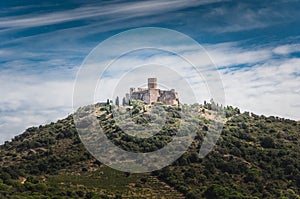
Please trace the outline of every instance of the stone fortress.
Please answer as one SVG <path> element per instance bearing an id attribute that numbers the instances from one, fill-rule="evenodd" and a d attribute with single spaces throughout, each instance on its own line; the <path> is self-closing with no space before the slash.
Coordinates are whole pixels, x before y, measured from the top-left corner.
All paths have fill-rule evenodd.
<path id="1" fill-rule="evenodd" d="M 130 88 L 130 93 L 126 95 L 126 98 L 137 100 L 141 100 L 146 104 L 152 104 L 158 102 L 160 102 L 167 105 L 179 105 L 179 101 L 178 94 L 174 89 L 168 90 L 162 90 L 157 87 L 157 78 L 148 78 L 148 88 Z"/>

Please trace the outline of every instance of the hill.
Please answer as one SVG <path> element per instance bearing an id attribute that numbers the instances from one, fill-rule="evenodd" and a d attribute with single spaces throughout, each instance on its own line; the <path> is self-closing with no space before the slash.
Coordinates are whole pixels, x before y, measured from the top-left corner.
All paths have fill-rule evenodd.
<path id="1" fill-rule="evenodd" d="M 73 115 L 57 122 L 42 126 L 29 128 L 22 134 L 17 136 L 0 147 L 1 154 L 0 185 L 0 198 L 300 198 L 300 133 L 299 122 L 283 118 L 259 116 L 249 112 L 241 113 L 238 108 L 228 107 L 224 108 L 209 103 L 203 105 L 191 105 L 199 110 L 199 117 L 195 118 L 200 124 L 194 141 L 187 152 L 171 165 L 151 173 L 132 174 L 111 169 L 92 157 L 81 142 L 74 124 Z M 165 110 L 172 116 L 166 128 L 147 142 L 142 142 L 138 139 L 134 139 L 117 128 L 111 116 L 111 105 L 98 105 L 98 116 L 100 124 L 106 129 L 106 135 L 117 145 L 128 151 L 152 151 L 162 147 L 171 140 L 176 130 L 178 108 L 165 106 Z M 216 108 L 224 109 L 226 114 L 226 123 L 217 144 L 212 152 L 201 160 L 198 155 L 199 148 L 207 131 L 211 117 L 214 113 Z M 132 113 L 135 122 L 144 124 L 147 120 L 145 108 L 138 102 L 132 106 L 126 108 Z"/>

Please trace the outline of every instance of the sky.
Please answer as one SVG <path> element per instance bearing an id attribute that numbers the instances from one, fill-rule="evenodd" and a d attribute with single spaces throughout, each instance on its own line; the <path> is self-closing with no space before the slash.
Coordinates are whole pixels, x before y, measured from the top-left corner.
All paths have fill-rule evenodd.
<path id="1" fill-rule="evenodd" d="M 253 0 L 249 1 L 227 0 L 197 0 L 183 1 L 179 0 L 167 1 L 152 0 L 144 1 L 84 1 L 78 0 L 56 1 L 39 1 L 35 0 L 21 1 L 13 0 L 0 2 L 0 141 L 2 143 L 21 133 L 28 127 L 47 123 L 63 118 L 73 112 L 72 105 L 74 84 L 77 73 L 86 57 L 98 44 L 114 35 L 133 28 L 150 27 L 158 27 L 171 29 L 187 35 L 202 45 L 215 65 L 220 75 L 224 88 L 227 105 L 238 106 L 241 110 L 269 116 L 271 115 L 300 120 L 300 102 L 299 98 L 300 90 L 300 1 L 290 0 L 265 1 Z M 128 62 L 136 64 L 139 60 L 135 59 Z"/>

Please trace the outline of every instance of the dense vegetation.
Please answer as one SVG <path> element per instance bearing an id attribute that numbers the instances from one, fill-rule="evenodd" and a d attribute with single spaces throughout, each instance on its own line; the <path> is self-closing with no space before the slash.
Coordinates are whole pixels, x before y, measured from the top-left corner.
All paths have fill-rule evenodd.
<path id="1" fill-rule="evenodd" d="M 149 115 L 149 107 L 145 106 L 140 102 L 136 101 L 129 106 L 123 107 L 117 107 L 111 104 L 103 105 L 97 105 L 97 113 L 100 125 L 105 129 L 106 135 L 117 145 L 128 151 L 144 152 L 155 151 L 171 141 L 173 136 L 176 132 L 182 109 L 196 109 L 199 114 L 193 119 L 199 121 L 199 127 L 194 141 L 187 152 L 171 165 L 155 172 L 142 174 L 131 174 L 114 170 L 102 164 L 90 155 L 81 142 L 75 128 L 72 115 L 64 119 L 48 125 L 30 128 L 10 141 L 1 146 L 0 191 L 0 198 L 160 198 L 284 198 L 300 198 L 300 134 L 299 122 L 281 118 L 260 116 L 246 112 L 241 114 L 238 108 L 228 107 L 220 107 L 212 102 L 201 105 L 183 105 L 179 107 L 162 106 L 167 113 L 165 122 L 158 134 L 146 139 L 133 136 L 139 130 L 132 128 L 132 135 L 125 134 L 113 119 L 113 110 L 128 112 L 133 117 L 133 122 L 142 126 L 149 125 L 149 121 L 161 113 L 159 110 Z M 225 110 L 226 120 L 220 139 L 214 149 L 209 155 L 202 159 L 198 157 L 199 148 L 208 129 L 216 110 Z M 134 126 L 125 118 L 121 118 L 122 125 Z M 89 107 L 83 107 L 82 110 L 89 111 Z"/>

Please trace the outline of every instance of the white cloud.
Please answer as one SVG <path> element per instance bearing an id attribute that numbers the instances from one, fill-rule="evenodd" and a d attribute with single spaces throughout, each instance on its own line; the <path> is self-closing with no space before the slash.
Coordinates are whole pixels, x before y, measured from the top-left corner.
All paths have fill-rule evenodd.
<path id="1" fill-rule="evenodd" d="M 224 83 L 227 104 L 233 105 L 239 107 L 243 110 L 251 111 L 258 114 L 273 115 L 300 120 L 300 107 L 299 98 L 300 94 L 299 89 L 300 76 L 295 75 L 295 73 L 299 72 L 300 59 L 287 59 L 282 61 L 269 61 L 268 63 L 255 65 L 249 70 L 243 70 L 243 69 L 228 73 L 228 72 L 222 74 L 222 78 Z"/>
<path id="2" fill-rule="evenodd" d="M 64 118 L 67 114 L 72 112 L 72 102 L 73 80 L 67 80 L 49 79 L 46 74 L 34 75 L 22 74 L 13 70 L 2 70 L 0 76 L 0 85 L 2 85 L 0 92 L 1 97 L 0 100 L 0 143 L 8 140 L 15 135 L 20 133 L 30 126 L 43 124 L 54 121 L 58 118 Z"/>
<path id="3" fill-rule="evenodd" d="M 275 115 L 300 120 L 300 93 L 299 86 L 300 78 L 299 74 L 300 58 L 288 58 L 285 55 L 298 51 L 299 44 L 286 45 L 271 47 L 256 47 L 252 49 L 243 47 L 243 45 L 236 43 L 220 43 L 222 44 L 210 45 L 205 46 L 212 59 L 221 70 L 220 70 L 226 96 L 226 104 L 233 105 L 239 107 L 243 110 L 251 111 L 255 113 L 267 115 Z M 278 55 L 284 55 L 284 56 L 278 59 Z M 244 64 L 248 67 L 239 67 Z"/>
<path id="4" fill-rule="evenodd" d="M 274 115 L 296 119 L 300 118 L 300 110 L 299 97 L 300 93 L 299 84 L 299 71 L 300 59 L 286 57 L 279 59 L 273 59 L 273 56 L 278 56 L 278 51 L 274 53 L 274 48 L 269 47 L 263 48 L 247 49 L 235 43 L 225 43 L 214 45 L 206 45 L 208 52 L 211 57 L 220 68 L 221 76 L 224 86 L 226 97 L 226 104 L 239 107 L 243 110 L 248 110 L 257 114 Z M 59 70 L 48 73 L 36 73 L 32 74 L 19 72 L 13 69 L 1 70 L 0 77 L 0 84 L 3 85 L 0 91 L 1 96 L 5 96 L 0 99 L 0 129 L 1 133 L 0 142 L 7 140 L 18 133 L 20 133 L 29 126 L 43 124 L 63 117 L 72 112 L 72 104 L 74 76 L 65 71 Z M 196 73 L 192 73 L 184 62 L 180 61 L 172 56 L 164 54 L 149 57 L 147 60 L 138 56 L 125 57 L 117 62 L 111 69 L 112 74 L 121 69 L 131 66 L 155 63 L 160 65 L 176 67 L 176 73 L 172 74 L 166 71 L 160 76 L 160 70 L 142 70 L 136 71 L 134 78 L 129 73 L 125 79 L 137 79 L 127 86 L 139 86 L 146 83 L 146 77 L 151 76 L 159 76 L 159 81 L 165 86 L 171 88 L 175 88 L 181 92 L 189 85 L 197 89 L 201 101 L 205 100 L 209 100 L 209 92 L 206 92 L 207 88 L 203 79 L 200 80 Z M 100 91 L 100 95 L 95 94 L 97 99 L 104 95 L 110 96 L 116 85 L 121 91 L 126 84 L 113 76 L 105 78 L 105 89 Z M 203 57 L 198 55 L 186 46 L 182 46 L 178 49 L 184 49 L 183 53 L 186 57 L 199 61 L 203 60 Z M 183 75 L 189 79 L 188 83 L 184 84 L 175 74 Z M 244 68 L 235 68 L 233 71 L 230 67 L 242 64 L 247 64 L 251 66 Z M 208 77 L 208 81 L 215 81 L 216 76 Z M 210 72 L 202 74 L 209 76 Z"/>
<path id="5" fill-rule="evenodd" d="M 282 45 L 277 47 L 273 49 L 273 52 L 280 55 L 285 55 L 295 52 L 300 52 L 300 44 L 290 44 L 286 45 Z"/>
<path id="6" fill-rule="evenodd" d="M 222 43 L 224 44 L 211 45 L 207 45 L 205 46 L 210 56 L 216 65 L 220 67 L 228 66 L 236 66 L 242 64 L 251 64 L 267 60 L 271 58 L 272 56 L 272 51 L 269 49 L 246 49 L 239 47 L 235 46 L 234 43 Z"/>

